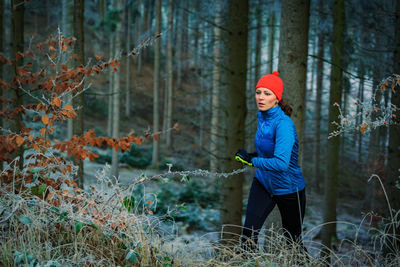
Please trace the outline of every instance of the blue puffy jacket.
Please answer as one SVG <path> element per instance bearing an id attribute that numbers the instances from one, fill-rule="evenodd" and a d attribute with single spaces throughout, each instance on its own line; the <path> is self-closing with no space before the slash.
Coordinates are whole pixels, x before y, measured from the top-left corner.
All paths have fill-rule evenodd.
<path id="1" fill-rule="evenodd" d="M 297 191 L 301 191 L 305 186 L 305 181 L 298 163 L 298 140 L 296 130 L 293 121 L 283 111 L 279 105 L 266 111 L 258 111 L 258 121 L 257 132 L 255 138 L 255 145 L 258 156 L 252 159 L 252 164 L 257 168 L 256 177 L 265 187 L 268 192 L 272 195 L 281 195 L 293 193 Z"/>

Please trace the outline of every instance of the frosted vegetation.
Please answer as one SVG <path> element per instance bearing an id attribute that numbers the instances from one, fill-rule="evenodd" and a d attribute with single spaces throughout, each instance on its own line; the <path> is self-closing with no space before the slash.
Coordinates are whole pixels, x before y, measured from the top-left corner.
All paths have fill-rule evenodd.
<path id="1" fill-rule="evenodd" d="M 205 189 L 193 183 L 202 177 L 211 175 L 220 179 L 245 170 L 241 169 L 231 173 L 210 173 L 204 170 L 184 171 L 167 171 L 152 176 L 140 175 L 128 186 L 108 176 L 109 167 L 106 163 L 104 168 L 97 170 L 95 182 L 84 190 L 64 184 L 59 195 L 51 186 L 38 193 L 48 197 L 46 201 L 31 192 L 17 194 L 1 189 L 0 199 L 2 236 L 1 240 L 2 262 L 4 266 L 59 266 L 84 265 L 109 266 L 124 265 L 147 266 L 292 266 L 296 264 L 306 264 L 306 266 L 323 266 L 327 263 L 319 255 L 321 244 L 313 240 L 321 225 L 305 225 L 308 230 L 304 232 L 304 240 L 310 254 L 297 253 L 297 248 L 288 248 L 281 229 L 263 229 L 259 251 L 250 252 L 239 246 L 229 246 L 218 242 L 219 230 L 207 225 L 204 215 L 213 218 L 212 211 L 218 198 L 215 194 L 210 193 L 207 200 L 204 195 Z M 352 228 L 354 235 L 343 239 L 335 245 L 331 260 L 333 266 L 398 266 L 400 257 L 396 245 L 397 241 L 392 232 L 392 225 L 398 222 L 398 213 L 392 213 L 391 218 L 385 219 L 378 224 L 372 223 L 373 214 L 367 214 L 359 225 L 348 221 L 338 221 L 338 227 Z M 189 230 L 183 231 L 182 225 L 190 225 L 190 220 L 199 222 L 195 228 L 203 230 L 189 234 Z M 167 189 L 174 184 L 193 190 L 173 195 L 173 191 Z M 158 186 L 163 188 L 163 196 L 157 195 L 153 189 Z M 200 209 L 189 211 L 190 215 L 185 219 L 185 210 L 195 206 Z M 49 200 L 58 201 L 58 207 L 49 204 Z M 370 236 L 368 243 L 363 240 L 366 234 Z M 172 206 L 174 199 L 183 201 Z M 389 248 L 386 254 L 382 254 L 384 247 Z"/>

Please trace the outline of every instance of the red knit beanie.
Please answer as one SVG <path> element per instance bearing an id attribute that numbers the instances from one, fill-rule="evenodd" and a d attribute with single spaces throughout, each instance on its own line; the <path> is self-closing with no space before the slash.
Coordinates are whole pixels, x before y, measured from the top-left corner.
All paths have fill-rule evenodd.
<path id="1" fill-rule="evenodd" d="M 256 89 L 260 87 L 266 88 L 270 90 L 274 93 L 278 100 L 279 102 L 282 98 L 283 88 L 283 81 L 277 76 L 279 75 L 277 71 L 275 71 L 271 74 L 268 74 L 262 77 L 258 82 L 256 86 Z"/>

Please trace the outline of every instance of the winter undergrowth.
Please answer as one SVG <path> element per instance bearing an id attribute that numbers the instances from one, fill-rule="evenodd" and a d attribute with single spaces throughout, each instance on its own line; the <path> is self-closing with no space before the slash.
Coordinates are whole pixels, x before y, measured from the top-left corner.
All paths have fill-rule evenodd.
<path id="1" fill-rule="evenodd" d="M 151 177 L 140 176 L 128 188 L 107 176 L 109 166 L 97 172 L 97 183 L 84 190 L 64 185 L 60 192 L 52 192 L 52 188 L 48 187 L 41 197 L 25 192 L 17 194 L 0 189 L 0 226 L 1 230 L 0 243 L 0 262 L 2 266 L 297 266 L 398 266 L 400 262 L 400 254 L 396 247 L 399 241 L 392 229 L 399 222 L 397 213 L 393 212 L 391 218 L 377 227 L 370 225 L 369 232 L 372 237 L 370 245 L 366 246 L 357 239 L 357 230 L 354 238 L 342 240 L 331 250 L 331 260 L 329 264 L 320 254 L 322 246 L 320 242 L 313 239 L 315 233 L 322 225 L 317 226 L 302 234 L 308 253 L 296 245 L 288 246 L 282 229 L 264 229 L 261 235 L 258 249 L 250 250 L 244 245 L 235 245 L 231 242 L 221 242 L 210 236 L 221 236 L 219 232 L 212 232 L 184 239 L 174 227 L 166 227 L 165 221 L 174 222 L 172 210 L 163 215 L 155 215 L 154 211 L 158 200 L 150 201 L 143 195 L 140 200 L 133 193 L 136 185 L 158 179 L 166 179 L 170 175 L 182 175 L 182 180 L 187 175 L 212 175 L 204 170 L 177 172 L 169 172 Z M 48 198 L 58 199 L 58 205 L 50 205 Z M 213 174 L 218 177 L 232 174 Z M 363 224 L 370 217 L 366 216 Z"/>

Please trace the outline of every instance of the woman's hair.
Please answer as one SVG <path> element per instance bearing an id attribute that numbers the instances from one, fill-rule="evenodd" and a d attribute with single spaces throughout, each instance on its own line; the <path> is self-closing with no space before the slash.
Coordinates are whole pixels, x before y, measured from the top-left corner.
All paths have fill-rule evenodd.
<path id="1" fill-rule="evenodd" d="M 279 100 L 279 105 L 284 112 L 287 116 L 291 117 L 291 116 L 293 109 L 291 105 L 285 100 L 282 98 L 280 102 Z"/>

